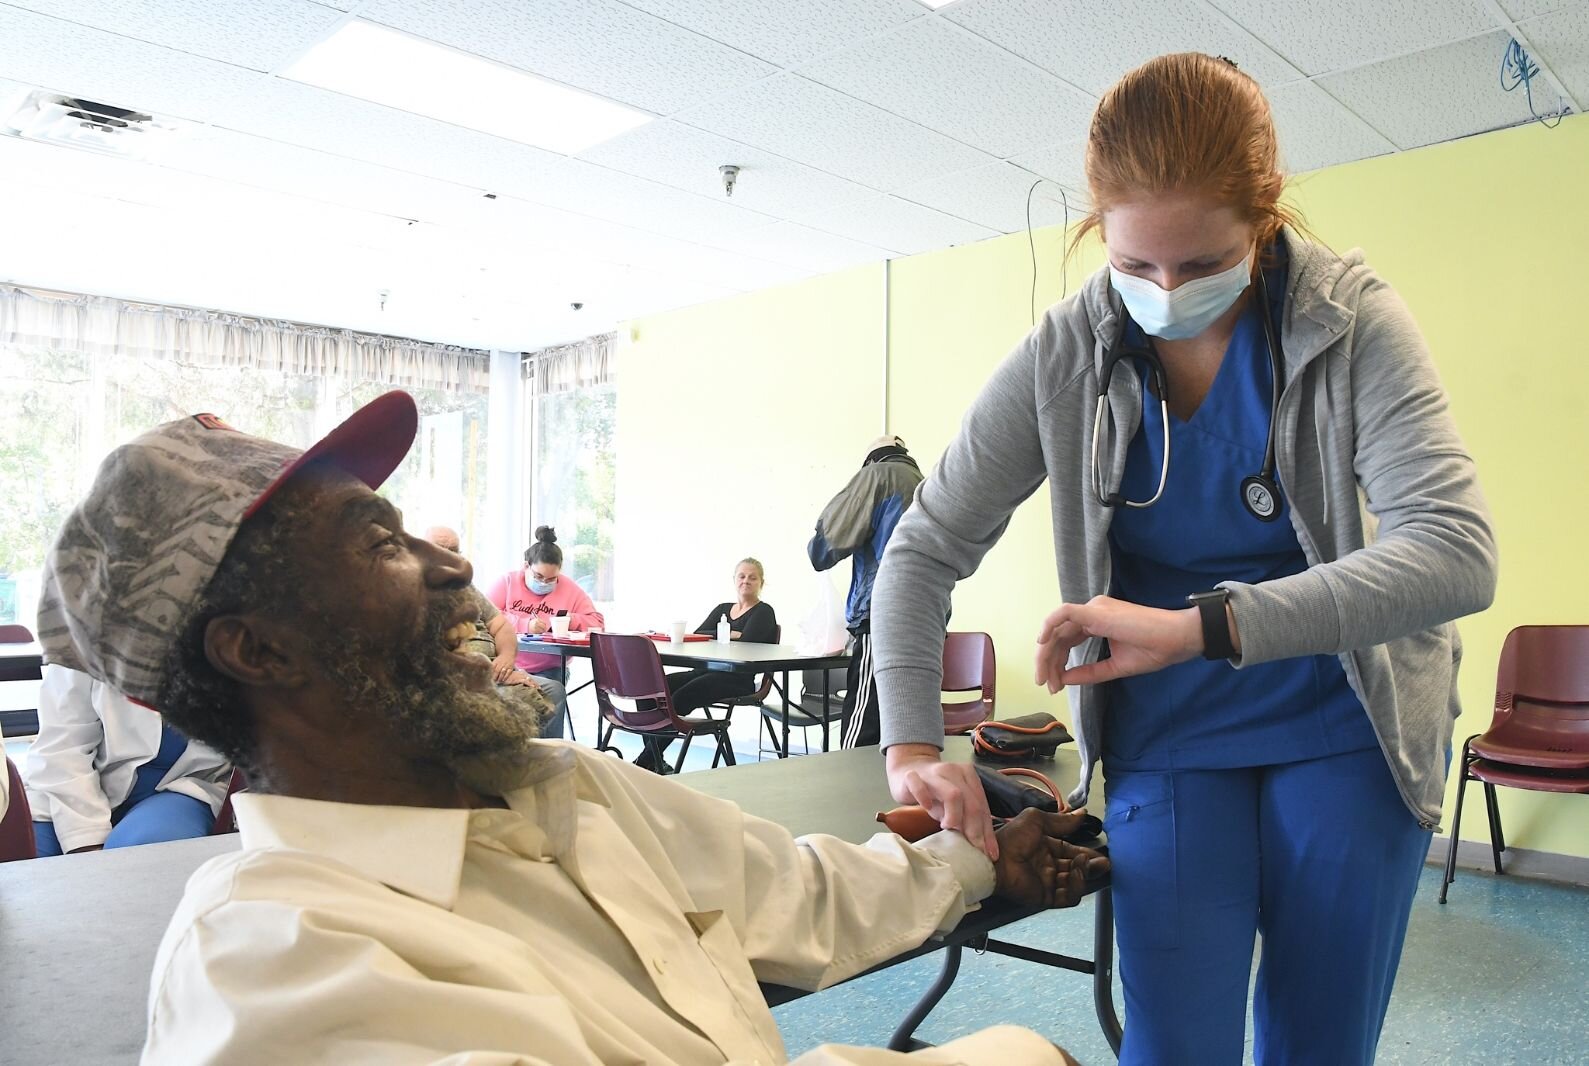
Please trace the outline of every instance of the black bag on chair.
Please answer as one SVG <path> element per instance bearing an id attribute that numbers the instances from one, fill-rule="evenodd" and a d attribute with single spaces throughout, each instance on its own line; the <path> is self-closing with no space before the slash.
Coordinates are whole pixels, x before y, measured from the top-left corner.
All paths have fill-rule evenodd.
<path id="1" fill-rule="evenodd" d="M 1058 746 L 1074 741 L 1066 727 L 1053 716 L 1044 711 L 1009 719 L 985 721 L 974 728 L 971 733 L 973 748 L 978 758 L 1009 759 L 1053 758 Z"/>

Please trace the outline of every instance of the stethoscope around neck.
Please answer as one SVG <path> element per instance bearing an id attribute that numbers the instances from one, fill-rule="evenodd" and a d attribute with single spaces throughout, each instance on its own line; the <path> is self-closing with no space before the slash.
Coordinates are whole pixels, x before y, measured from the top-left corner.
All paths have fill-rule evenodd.
<path id="1" fill-rule="evenodd" d="M 1092 482 L 1096 498 L 1105 507 L 1147 508 L 1162 498 L 1167 482 L 1171 449 L 1167 377 L 1151 338 L 1144 333 L 1147 347 L 1136 347 L 1126 342 L 1130 314 L 1122 309 L 1125 321 L 1102 363 L 1091 447 Z M 1160 403 L 1163 432 L 1163 454 L 1158 485 L 1152 497 L 1144 501 L 1129 500 L 1119 493 L 1105 492 L 1100 454 L 1101 431 L 1107 408 L 1109 388 L 1116 365 L 1123 360 L 1144 364 L 1151 375 Z M 1283 384 L 1283 366 L 1273 324 L 1264 272 L 1260 268 L 1257 272 L 1262 324 L 1271 367 L 1272 392 L 1269 424 L 1262 467 L 1259 472 L 1242 478 L 1240 490 L 1243 507 L 1254 517 L 1264 522 L 1274 521 L 1279 515 L 1280 491 L 1275 479 L 1276 427 Z"/>

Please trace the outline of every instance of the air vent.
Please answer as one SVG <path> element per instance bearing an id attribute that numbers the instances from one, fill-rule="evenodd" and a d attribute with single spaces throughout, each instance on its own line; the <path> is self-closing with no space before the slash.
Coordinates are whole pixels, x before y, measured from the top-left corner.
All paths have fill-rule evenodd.
<path id="1" fill-rule="evenodd" d="M 37 91 L 30 94 L 20 106 L 0 121 L 0 134 L 41 142 L 146 160 L 179 132 L 181 126 L 146 113 L 97 101 Z"/>

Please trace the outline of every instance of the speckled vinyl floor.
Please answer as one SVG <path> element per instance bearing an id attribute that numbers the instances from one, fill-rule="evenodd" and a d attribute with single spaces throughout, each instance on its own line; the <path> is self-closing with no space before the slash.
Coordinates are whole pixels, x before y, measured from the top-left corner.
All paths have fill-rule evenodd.
<path id="1" fill-rule="evenodd" d="M 1589 1065 L 1589 889 L 1461 871 L 1444 908 L 1436 904 L 1441 871 L 1426 867 L 1415 903 L 1402 962 L 1376 1062 L 1398 1066 L 1469 1064 Z M 1002 957 L 967 953 L 955 986 L 918 1032 L 919 1038 L 938 1043 L 985 1025 L 1007 1022 L 1030 1026 L 1064 1046 L 1085 1066 L 1105 1066 L 1115 1061 L 1094 1019 L 1089 977 Z M 937 960 L 929 956 L 774 1010 L 792 1056 L 826 1041 L 875 1045 L 885 1043 L 893 1028 L 937 972 Z M 1001 938 L 1090 958 L 1093 913 L 1089 902 L 1074 910 L 1044 914 L 1005 930 Z"/>

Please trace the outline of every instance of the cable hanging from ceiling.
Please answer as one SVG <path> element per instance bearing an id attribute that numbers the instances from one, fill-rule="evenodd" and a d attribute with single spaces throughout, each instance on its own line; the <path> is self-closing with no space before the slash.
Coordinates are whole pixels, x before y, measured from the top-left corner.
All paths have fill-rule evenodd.
<path id="1" fill-rule="evenodd" d="M 1500 69 L 1500 82 L 1504 91 L 1513 92 L 1520 86 L 1524 89 L 1530 114 L 1546 128 L 1555 128 L 1571 108 L 1563 104 L 1556 110 L 1542 115 L 1536 109 L 1532 95 L 1532 82 L 1540 74 L 1540 68 L 1520 42 L 1513 38 L 1504 52 Z"/>

